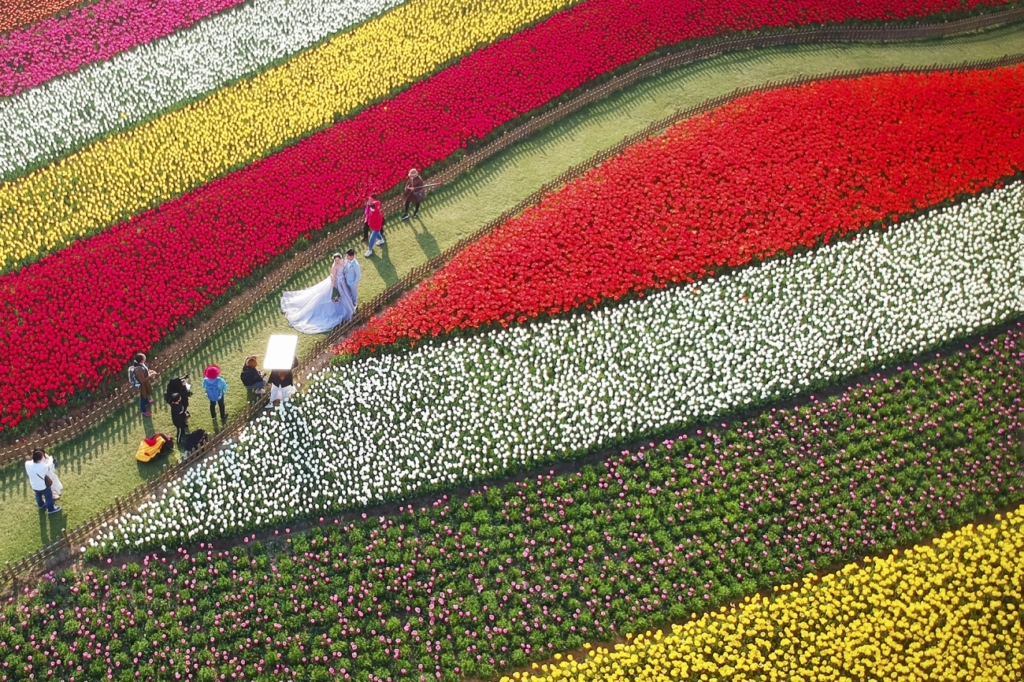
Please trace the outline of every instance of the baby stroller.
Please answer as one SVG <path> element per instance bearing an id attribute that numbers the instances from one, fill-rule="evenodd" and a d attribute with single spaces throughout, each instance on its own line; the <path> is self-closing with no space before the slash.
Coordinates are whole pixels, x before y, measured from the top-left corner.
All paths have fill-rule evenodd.
<path id="1" fill-rule="evenodd" d="M 191 387 L 188 381 L 188 373 L 172 378 L 168 382 L 164 396 L 165 400 L 169 405 L 171 402 L 171 395 L 176 393 L 180 395 L 183 405 L 187 410 L 189 403 L 189 398 L 191 394 Z"/>

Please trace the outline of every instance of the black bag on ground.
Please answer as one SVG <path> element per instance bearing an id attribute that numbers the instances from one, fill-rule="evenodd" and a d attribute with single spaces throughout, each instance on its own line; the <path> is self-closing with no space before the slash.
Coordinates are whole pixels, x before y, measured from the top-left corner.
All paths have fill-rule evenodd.
<path id="1" fill-rule="evenodd" d="M 191 432 L 184 441 L 184 447 L 185 451 L 191 453 L 200 447 L 207 439 L 207 433 L 202 429 L 198 429 Z"/>

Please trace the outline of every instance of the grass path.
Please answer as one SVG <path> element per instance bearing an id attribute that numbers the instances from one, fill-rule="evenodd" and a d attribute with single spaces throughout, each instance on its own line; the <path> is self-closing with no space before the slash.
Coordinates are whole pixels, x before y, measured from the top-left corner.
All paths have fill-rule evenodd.
<path id="1" fill-rule="evenodd" d="M 1020 51 L 1024 45 L 1024 24 L 955 38 L 883 45 L 797 46 L 734 54 L 679 68 L 626 89 L 567 118 L 537 136 L 498 155 L 427 198 L 419 220 L 403 223 L 391 215 L 385 233 L 389 244 L 372 259 L 362 259 L 363 245 L 355 243 L 364 270 L 360 299 L 371 298 L 413 268 L 477 230 L 572 165 L 581 162 L 658 119 L 734 89 L 797 76 L 827 74 L 835 70 L 942 64 L 953 65 L 969 60 L 989 59 Z M 63 483 L 65 512 L 51 517 L 38 512 L 21 464 L 0 468 L 0 562 L 13 560 L 57 539 L 63 529 L 85 521 L 160 471 L 161 464 L 141 466 L 132 458 L 139 440 L 154 431 L 174 433 L 166 405 L 156 404 L 152 423 L 144 423 L 134 407 L 126 407 L 84 436 L 48 450 L 57 458 Z M 238 376 L 246 355 L 263 352 L 269 335 L 290 331 L 279 309 L 280 290 L 254 306 L 251 312 L 223 330 L 167 376 L 186 370 L 194 380 L 190 427 L 217 430 L 219 423 L 210 419 L 207 400 L 198 384 L 206 364 L 217 363 L 230 386 L 227 399 L 229 416 L 244 406 L 246 397 Z M 284 288 L 301 289 L 326 276 L 329 262 L 293 276 Z M 300 335 L 299 353 L 302 357 L 320 337 Z"/>

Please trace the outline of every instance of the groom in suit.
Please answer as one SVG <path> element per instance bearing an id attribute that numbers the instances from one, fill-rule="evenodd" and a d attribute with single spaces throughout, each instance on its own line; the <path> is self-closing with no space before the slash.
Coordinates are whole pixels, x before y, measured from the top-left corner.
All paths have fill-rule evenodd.
<path id="1" fill-rule="evenodd" d="M 361 278 L 361 267 L 355 259 L 355 253 L 354 249 L 349 249 L 346 253 L 346 259 L 342 270 L 344 285 L 343 293 L 348 295 L 352 303 L 353 309 L 357 309 L 358 291 L 358 283 Z"/>

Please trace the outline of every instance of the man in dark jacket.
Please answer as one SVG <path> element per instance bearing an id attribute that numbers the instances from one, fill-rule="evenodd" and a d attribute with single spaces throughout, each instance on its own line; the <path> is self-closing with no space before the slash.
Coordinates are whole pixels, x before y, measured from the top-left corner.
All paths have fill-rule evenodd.
<path id="1" fill-rule="evenodd" d="M 181 394 L 174 393 L 169 396 L 170 402 L 172 423 L 177 429 L 177 439 L 179 444 L 184 444 L 189 433 L 188 422 L 189 414 L 186 407 L 183 403 Z"/>

